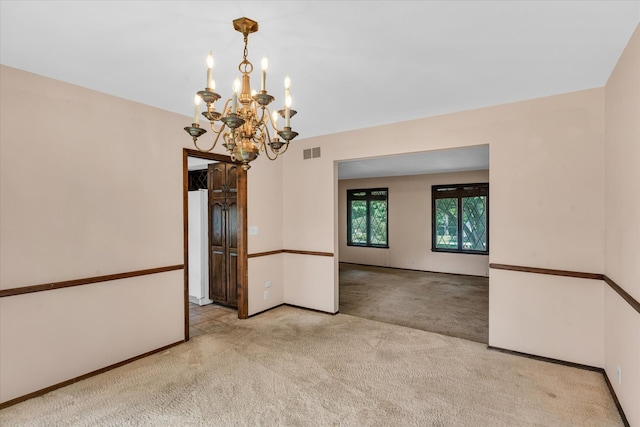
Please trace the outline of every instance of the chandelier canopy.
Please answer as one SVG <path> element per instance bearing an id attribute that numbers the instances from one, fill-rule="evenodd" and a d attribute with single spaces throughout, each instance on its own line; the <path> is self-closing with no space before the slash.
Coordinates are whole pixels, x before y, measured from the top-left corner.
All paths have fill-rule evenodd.
<path id="1" fill-rule="evenodd" d="M 238 67 L 242 79 L 234 79 L 232 98 L 226 100 L 222 111 L 216 111 L 214 104 L 222 96 L 215 92 L 215 83 L 213 79 L 213 57 L 210 51 L 207 60 L 207 85 L 205 89 L 197 92 L 195 99 L 195 107 L 194 122 L 184 130 L 192 136 L 196 148 L 207 153 L 213 150 L 222 135 L 223 144 L 233 160 L 242 163 L 243 169 L 249 170 L 251 161 L 254 161 L 262 150 L 270 160 L 274 160 L 286 151 L 290 142 L 299 134 L 291 129 L 290 120 L 297 112 L 291 109 L 292 99 L 290 93 L 290 77 L 285 77 L 285 100 L 283 109 L 271 112 L 267 106 L 276 99 L 266 91 L 266 78 L 268 62 L 266 57 L 262 59 L 261 89 L 258 93 L 250 88 L 250 75 L 253 70 L 253 64 L 247 59 L 248 51 L 248 34 L 258 31 L 258 23 L 244 16 L 233 21 L 234 29 L 242 33 L 244 38 L 244 49 L 243 58 Z M 199 107 L 202 100 L 207 105 L 202 114 L 210 123 L 211 129 L 215 136 L 211 148 L 203 149 L 198 145 L 198 138 L 208 132 L 199 125 Z M 277 128 L 278 114 L 285 120 L 284 128 Z"/>

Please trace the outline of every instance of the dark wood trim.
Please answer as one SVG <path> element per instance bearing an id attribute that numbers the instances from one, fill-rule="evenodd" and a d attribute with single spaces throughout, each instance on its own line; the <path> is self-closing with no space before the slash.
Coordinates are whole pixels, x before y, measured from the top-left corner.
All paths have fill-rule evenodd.
<path id="1" fill-rule="evenodd" d="M 245 320 L 248 316 L 248 266 L 247 251 L 248 245 L 247 234 L 247 172 L 239 168 L 237 187 L 239 225 L 238 230 L 238 318 Z M 184 317 L 185 341 L 189 341 L 189 312 L 188 289 L 189 276 L 188 267 L 188 157 L 193 157 L 227 163 L 238 163 L 232 161 L 230 156 L 215 153 L 203 152 L 198 150 L 183 148 L 183 224 L 183 249 L 185 270 L 184 281 Z"/>
<path id="2" fill-rule="evenodd" d="M 248 220 L 247 171 L 239 166 L 236 174 L 237 179 L 238 226 L 237 228 L 238 250 L 237 273 L 237 278 L 238 286 L 237 291 L 238 319 L 248 319 Z"/>
<path id="3" fill-rule="evenodd" d="M 406 271 L 410 271 L 426 273 L 439 274 L 458 276 L 481 278 L 488 279 L 488 276 L 483 276 L 467 274 L 456 273 L 442 272 L 426 270 L 411 269 L 396 267 L 390 267 L 374 265 L 357 263 L 343 262 L 339 262 L 339 264 L 343 264 L 356 265 L 360 266 L 381 268 L 392 269 Z"/>
<path id="4" fill-rule="evenodd" d="M 504 353 L 516 356 L 528 358 L 545 362 L 552 363 L 575 368 L 585 370 L 601 373 L 603 376 L 610 393 L 625 427 L 630 427 L 630 426 L 623 409 L 619 401 L 612 385 L 605 370 L 602 368 L 565 361 L 516 351 L 491 346 L 487 346 L 487 349 Z"/>
<path id="5" fill-rule="evenodd" d="M 431 207 L 432 211 L 431 226 L 432 245 L 431 250 L 433 252 L 452 253 L 475 255 L 489 255 L 489 239 L 490 235 L 489 230 L 489 224 L 490 220 L 489 213 L 489 182 L 483 183 L 460 184 L 442 185 L 431 185 Z M 466 197 L 486 197 L 485 233 L 486 251 L 477 251 L 465 250 L 462 248 L 463 224 L 462 215 L 458 216 L 457 228 L 458 244 L 458 248 L 452 249 L 437 247 L 437 223 L 436 200 L 447 198 L 455 198 L 458 202 L 458 211 L 462 213 L 463 207 L 463 203 L 462 199 Z M 439 189 L 447 189 L 450 188 L 455 188 L 457 189 L 444 193 L 439 192 Z M 471 188 L 468 191 L 464 188 Z"/>
<path id="6" fill-rule="evenodd" d="M 286 249 L 285 249 L 281 249 L 279 250 L 275 250 L 250 254 L 249 253 L 248 258 L 253 258 L 257 257 L 268 256 L 283 253 L 288 253 L 306 255 L 318 256 L 333 257 L 334 255 L 333 253 L 327 252 L 307 251 Z"/>
<path id="7" fill-rule="evenodd" d="M 511 265 L 503 264 L 490 263 L 489 267 L 493 269 L 497 269 L 530 273 L 551 275 L 598 280 L 603 280 L 627 302 L 636 312 L 640 313 L 640 303 L 610 278 L 603 274 L 571 271 L 550 269 Z"/>
<path id="8" fill-rule="evenodd" d="M 504 353 L 528 358 L 545 362 L 557 364 L 580 369 L 598 372 L 602 372 L 604 370 L 602 368 L 560 360 L 532 354 L 528 353 L 521 352 L 488 345 L 487 348 L 489 350 L 496 351 Z"/>
<path id="9" fill-rule="evenodd" d="M 283 252 L 286 253 L 305 255 L 320 256 L 329 257 L 333 257 L 334 255 L 333 253 L 327 252 L 306 251 L 302 250 L 298 250 L 284 249 Z"/>
<path id="10" fill-rule="evenodd" d="M 294 305 L 292 304 L 284 303 L 283 305 L 295 308 L 314 312 L 324 314 L 331 315 L 335 315 L 339 314 L 339 311 L 333 312 L 325 311 L 306 307 Z"/>
<path id="11" fill-rule="evenodd" d="M 108 275 L 91 277 L 60 282 L 56 282 L 45 284 L 6 289 L 0 290 L 0 298 L 52 290 L 91 284 L 111 281 L 159 273 L 183 269 L 185 265 L 180 264 L 176 265 L 155 268 Z"/>
<path id="12" fill-rule="evenodd" d="M 39 390 L 4 402 L 0 403 L 0 410 L 35 397 L 38 397 L 55 390 L 72 384 L 106 372 L 125 365 L 132 362 L 166 350 L 182 343 L 186 341 L 179 341 L 174 343 L 173 343 L 145 353 L 105 367 L 88 373 Z"/>
<path id="13" fill-rule="evenodd" d="M 603 278 L 602 274 L 581 272 L 562 270 L 551 269 L 532 267 L 521 266 L 493 263 L 489 263 L 489 268 L 496 269 L 514 271 L 541 274 L 569 277 L 582 278 L 587 279 L 602 280 Z"/>
<path id="14" fill-rule="evenodd" d="M 376 248 L 383 248 L 388 249 L 389 235 L 388 216 L 389 218 L 389 191 L 388 187 L 381 187 L 377 188 L 351 189 L 346 189 L 347 211 L 347 246 L 367 247 Z M 385 218 L 386 226 L 386 243 L 383 245 L 378 245 L 371 243 L 371 226 L 370 205 L 372 201 L 385 201 L 387 209 L 387 214 Z M 366 243 L 355 243 L 351 241 L 352 237 L 352 201 L 361 201 L 366 202 L 366 216 L 365 214 L 366 239 Z M 384 192 L 385 196 L 373 195 L 374 192 Z M 365 193 L 364 197 L 357 195 L 357 193 Z"/>
<path id="15" fill-rule="evenodd" d="M 182 157 L 192 157 L 221 162 L 230 163 L 235 163 L 231 160 L 231 156 L 220 154 L 208 152 L 198 151 L 200 150 L 184 148 L 182 152 L 186 155 Z"/>
<path id="16" fill-rule="evenodd" d="M 250 315 L 249 317 L 251 318 L 275 309 L 287 305 L 283 303 L 266 309 Z"/>
<path id="17" fill-rule="evenodd" d="M 253 258 L 267 256 L 283 253 L 284 253 L 284 250 L 280 249 L 281 250 L 275 250 L 263 252 L 248 254 L 248 258 Z"/>
<path id="18" fill-rule="evenodd" d="M 603 280 L 615 291 L 637 312 L 640 313 L 640 303 L 636 300 L 622 288 L 610 278 L 603 274 Z"/>
<path id="19" fill-rule="evenodd" d="M 286 303 L 282 303 L 282 304 L 277 305 L 253 314 L 248 317 L 252 317 L 257 316 L 259 315 L 280 307 L 286 306 L 309 311 L 320 313 L 322 314 L 335 315 L 339 314 L 339 311 L 335 312 L 335 313 L 304 307 L 290 304 Z"/>
<path id="20" fill-rule="evenodd" d="M 606 370 L 602 369 L 602 373 L 604 377 L 607 386 L 617 408 L 620 416 L 625 427 L 630 427 L 630 424 L 626 416 L 619 400 L 606 372 Z"/>
<path id="21" fill-rule="evenodd" d="M 187 341 L 190 339 L 189 330 L 189 299 L 188 295 L 189 273 L 188 246 L 187 237 L 188 239 L 188 149 L 183 149 L 182 163 L 183 179 L 183 234 L 184 238 L 183 251 L 184 275 L 183 276 L 184 283 L 183 290 L 184 331 L 184 340 Z"/>

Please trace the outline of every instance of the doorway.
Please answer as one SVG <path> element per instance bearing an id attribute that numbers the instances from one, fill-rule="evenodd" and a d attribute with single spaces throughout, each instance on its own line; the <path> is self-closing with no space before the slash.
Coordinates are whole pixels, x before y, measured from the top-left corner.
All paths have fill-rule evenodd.
<path id="1" fill-rule="evenodd" d="M 489 145 L 482 145 L 366 159 L 351 160 L 338 163 L 337 198 L 336 202 L 338 269 L 338 300 L 340 312 L 462 338 L 484 343 L 488 343 L 489 294 L 488 290 L 489 258 L 488 254 L 433 250 L 433 226 L 438 214 L 432 203 L 432 188 L 445 185 L 489 182 Z M 359 209 L 363 203 L 347 195 L 385 188 L 387 197 L 385 210 Z M 372 221 L 381 212 L 385 215 L 374 229 Z M 488 230 L 488 202 L 487 198 L 486 217 L 487 222 L 482 230 Z M 469 206 L 460 204 L 460 212 L 468 212 Z M 377 245 L 369 243 L 375 236 Z M 484 235 L 488 246 L 488 231 Z"/>
<path id="2" fill-rule="evenodd" d="M 235 231 L 232 241 L 228 240 L 228 233 L 224 238 L 234 245 L 223 251 L 233 254 L 226 257 L 223 263 L 223 258 L 219 257 L 211 264 L 213 268 L 219 268 L 225 267 L 227 271 L 218 271 L 225 274 L 224 282 L 228 289 L 223 293 L 228 305 L 237 305 L 237 318 L 245 320 L 248 316 L 248 310 L 247 223 L 247 177 L 246 172 L 228 156 L 212 153 L 183 148 L 183 226 L 184 258 L 184 300 L 185 322 L 185 340 L 189 340 L 189 202 L 188 198 L 189 182 L 189 158 L 211 160 L 222 167 L 213 168 L 213 175 L 219 174 L 221 169 L 234 172 L 228 172 L 221 184 L 219 179 L 219 192 L 213 193 L 218 195 L 212 206 L 208 207 L 209 212 L 216 210 L 223 215 L 218 216 L 219 225 L 223 225 L 222 221 L 226 221 L 225 228 L 232 223 Z M 208 248 L 215 249 L 210 243 L 215 243 L 210 234 L 217 228 L 211 226 L 215 220 L 215 213 L 208 221 L 210 231 L 207 236 Z M 232 296 L 232 302 L 228 303 L 228 296 Z M 218 232 L 223 230 L 218 226 Z"/>
<path id="3" fill-rule="evenodd" d="M 238 301 L 237 283 L 238 251 L 238 230 L 237 213 L 238 207 L 237 180 L 236 175 L 240 168 L 237 164 L 218 162 L 208 165 L 207 173 L 208 193 L 208 245 L 207 252 L 209 271 L 208 296 L 214 303 L 237 309 Z"/>

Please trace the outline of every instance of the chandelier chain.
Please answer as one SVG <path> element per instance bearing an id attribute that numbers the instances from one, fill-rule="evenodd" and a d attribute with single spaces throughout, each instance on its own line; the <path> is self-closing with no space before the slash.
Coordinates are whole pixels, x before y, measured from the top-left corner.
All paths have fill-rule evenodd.
<path id="1" fill-rule="evenodd" d="M 227 151 L 233 161 L 241 163 L 244 170 L 248 170 L 251 162 L 263 151 L 269 160 L 274 160 L 280 155 L 286 152 L 290 143 L 298 134 L 290 128 L 290 118 L 297 113 L 291 109 L 291 98 L 289 92 L 290 79 L 285 78 L 285 108 L 271 113 L 267 105 L 276 99 L 266 91 L 266 71 L 269 63 L 263 57 L 260 91 L 252 90 L 250 82 L 250 75 L 254 69 L 253 65 L 248 59 L 248 34 L 258 31 L 258 23 L 248 18 L 239 18 L 233 21 L 234 29 L 242 33 L 244 42 L 243 58 L 237 68 L 243 76 L 234 82 L 232 98 L 226 100 L 221 111 L 217 112 L 213 104 L 222 97 L 214 91 L 213 69 L 213 56 L 208 56 L 207 87 L 196 94 L 194 120 L 192 124 L 183 129 L 192 137 L 195 146 L 199 151 L 212 152 L 220 138 L 224 141 L 222 145 Z M 209 122 L 215 137 L 210 148 L 204 149 L 198 145 L 198 138 L 208 131 L 199 126 L 199 101 L 204 101 L 206 105 L 205 110 L 202 114 Z M 276 113 L 285 119 L 284 128 L 278 128 Z M 215 122 L 221 122 L 220 128 L 216 129 Z M 271 125 L 274 134 L 272 138 L 269 124 Z"/>
<path id="2" fill-rule="evenodd" d="M 247 59 L 248 55 L 248 34 L 244 34 L 244 44 L 243 59 L 240 63 L 238 67 L 239 71 L 244 74 L 250 74 L 253 70 L 253 64 Z"/>

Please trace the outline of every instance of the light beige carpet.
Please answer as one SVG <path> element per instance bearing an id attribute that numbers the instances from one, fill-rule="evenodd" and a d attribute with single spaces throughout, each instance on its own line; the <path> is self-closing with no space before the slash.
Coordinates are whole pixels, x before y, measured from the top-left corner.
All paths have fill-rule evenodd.
<path id="1" fill-rule="evenodd" d="M 471 340 L 488 344 L 489 290 L 488 277 L 478 277 L 349 264 L 340 263 L 340 312 L 346 314 Z"/>
<path id="2" fill-rule="evenodd" d="M 236 426 L 599 426 L 618 426 L 622 423 L 601 374 L 492 351 L 479 343 L 341 314 L 334 316 L 288 307 L 280 307 L 250 319 L 219 327 L 171 349 L 0 411 L 0 426 Z"/>

